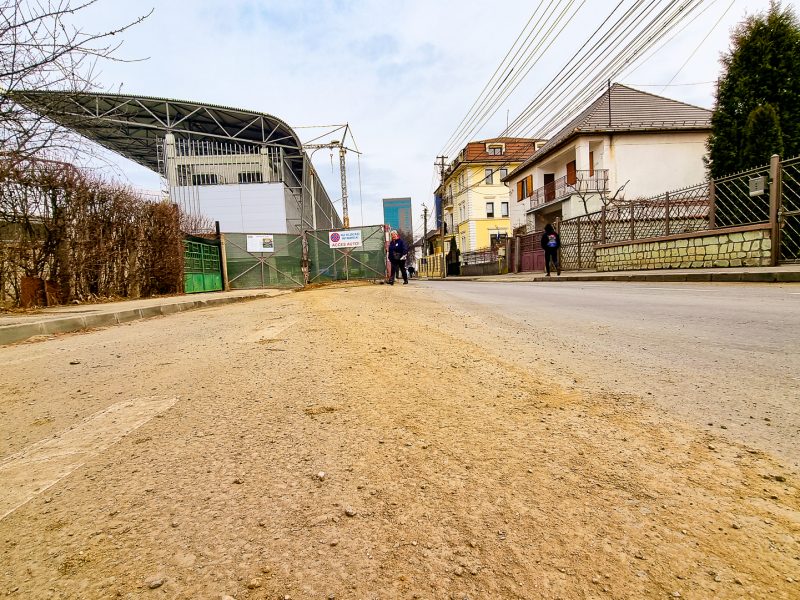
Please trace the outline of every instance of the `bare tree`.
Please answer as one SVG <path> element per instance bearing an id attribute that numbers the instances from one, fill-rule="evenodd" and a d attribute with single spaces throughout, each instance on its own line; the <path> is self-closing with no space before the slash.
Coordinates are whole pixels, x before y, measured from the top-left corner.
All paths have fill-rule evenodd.
<path id="1" fill-rule="evenodd" d="M 75 138 L 38 115 L 31 113 L 15 101 L 15 95 L 23 91 L 57 90 L 79 93 L 96 88 L 96 70 L 99 60 L 125 60 L 116 55 L 122 43 L 118 36 L 151 15 L 153 10 L 128 23 L 103 32 L 87 32 L 77 23 L 82 13 L 101 0 L 0 0 L 0 149 L 8 156 L 58 155 L 59 150 L 75 150 Z"/>

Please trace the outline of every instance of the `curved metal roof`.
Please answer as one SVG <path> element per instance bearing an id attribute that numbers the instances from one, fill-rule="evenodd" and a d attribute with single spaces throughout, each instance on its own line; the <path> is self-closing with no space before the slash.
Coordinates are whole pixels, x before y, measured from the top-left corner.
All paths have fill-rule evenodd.
<path id="1" fill-rule="evenodd" d="M 298 136 L 288 124 L 272 115 L 230 107 L 188 101 L 145 96 L 61 91 L 19 91 L 12 94 L 13 101 L 58 124 L 73 130 L 107 148 L 157 172 L 158 168 L 157 145 L 168 131 L 180 136 L 234 143 L 280 146 L 284 148 L 286 158 L 302 182 L 303 154 L 302 145 Z"/>

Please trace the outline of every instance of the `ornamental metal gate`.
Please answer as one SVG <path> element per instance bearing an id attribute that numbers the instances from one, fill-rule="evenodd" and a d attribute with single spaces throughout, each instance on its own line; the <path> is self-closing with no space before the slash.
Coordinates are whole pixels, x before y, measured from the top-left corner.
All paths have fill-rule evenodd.
<path id="1" fill-rule="evenodd" d="M 266 234 L 226 233 L 224 236 L 228 282 L 231 289 L 284 288 L 304 287 L 305 277 L 302 269 L 303 255 L 303 236 L 288 234 Z"/>
<path id="2" fill-rule="evenodd" d="M 779 213 L 779 230 L 780 248 L 779 261 L 784 262 L 800 262 L 800 156 L 783 162 L 781 176 L 781 207 Z"/>
<path id="3" fill-rule="evenodd" d="M 220 256 L 220 246 L 218 241 L 190 236 L 186 236 L 184 240 L 184 292 L 188 294 L 212 291 L 219 291 L 223 289 Z"/>

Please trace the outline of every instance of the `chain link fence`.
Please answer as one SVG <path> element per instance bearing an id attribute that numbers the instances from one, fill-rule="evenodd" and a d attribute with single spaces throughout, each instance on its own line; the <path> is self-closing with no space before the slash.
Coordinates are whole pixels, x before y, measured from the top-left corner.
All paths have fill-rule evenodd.
<path id="1" fill-rule="evenodd" d="M 225 233 L 225 245 L 228 280 L 231 289 L 280 288 L 302 287 L 306 282 L 302 268 L 303 258 L 303 239 L 301 235 L 285 234 L 261 234 Z M 256 250 L 252 243 L 256 237 L 261 243 L 262 251 Z M 251 236 L 250 250 L 248 248 L 248 235 Z"/>
<path id="2" fill-rule="evenodd" d="M 361 230 L 361 246 L 352 248 L 331 248 L 329 241 L 330 230 L 318 230 L 306 232 L 308 248 L 309 283 L 359 279 L 368 280 L 385 279 L 387 275 L 386 260 L 386 227 L 382 225 L 349 228 L 349 231 Z"/>

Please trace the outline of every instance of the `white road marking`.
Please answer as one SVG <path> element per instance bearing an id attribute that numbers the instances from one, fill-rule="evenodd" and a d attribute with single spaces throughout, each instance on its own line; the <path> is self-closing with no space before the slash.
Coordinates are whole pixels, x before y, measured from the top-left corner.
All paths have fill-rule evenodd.
<path id="1" fill-rule="evenodd" d="M 76 425 L 57 434 L 53 437 L 35 443 L 15 454 L 9 456 L 0 461 L 0 521 L 28 502 L 82 466 L 90 459 L 174 404 L 178 398 L 138 398 L 117 403 L 88 417 Z"/>

